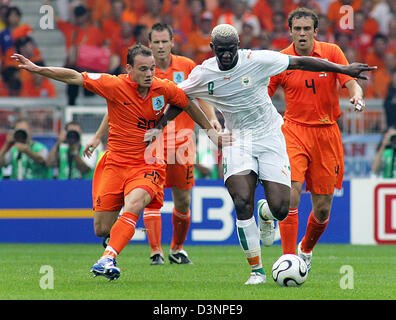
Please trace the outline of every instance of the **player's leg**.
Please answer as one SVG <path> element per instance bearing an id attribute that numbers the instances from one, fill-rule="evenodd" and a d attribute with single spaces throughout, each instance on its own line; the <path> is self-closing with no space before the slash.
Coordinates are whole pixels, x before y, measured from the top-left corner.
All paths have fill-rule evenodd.
<path id="1" fill-rule="evenodd" d="M 313 208 L 308 219 L 305 235 L 304 236 L 298 247 L 298 253 L 300 257 L 302 257 L 307 264 L 309 271 L 311 267 L 312 252 L 316 244 L 326 229 L 329 221 L 331 208 L 332 204 L 333 194 L 322 195 L 320 194 L 311 194 Z"/>
<path id="2" fill-rule="evenodd" d="M 225 184 L 232 199 L 234 204 L 237 218 L 236 221 L 237 233 L 241 247 L 252 270 L 251 276 L 245 284 L 257 284 L 266 282 L 266 278 L 264 270 L 262 266 L 261 255 L 260 239 L 256 222 L 253 214 L 254 212 L 255 191 L 257 183 L 257 174 L 249 169 L 245 174 L 239 173 L 228 177 Z"/>
<path id="3" fill-rule="evenodd" d="M 191 189 L 181 189 L 173 185 L 172 190 L 174 208 L 172 214 L 173 232 L 170 251 L 169 257 L 170 263 L 185 264 L 192 264 L 192 263 L 183 247 L 184 242 L 185 242 L 190 225 L 191 221 L 191 214 L 190 210 L 191 198 Z"/>
<path id="4" fill-rule="evenodd" d="M 292 181 L 291 185 L 290 202 L 290 206 L 288 215 L 286 219 L 279 222 L 279 227 L 280 231 L 283 254 L 296 254 L 297 239 L 298 233 L 298 210 L 302 189 L 303 183 L 296 181 Z"/>
<path id="5" fill-rule="evenodd" d="M 122 214 L 115 223 L 111 229 L 110 234 L 110 241 L 103 255 L 109 255 L 115 257 L 121 252 L 126 245 L 132 238 L 135 232 L 135 227 L 141 213 L 146 206 L 151 202 L 152 196 L 149 191 L 143 188 L 137 187 L 128 193 L 125 197 L 125 201 L 124 210 Z"/>
<path id="6" fill-rule="evenodd" d="M 111 228 L 116 220 L 117 220 L 119 213 L 119 211 L 95 211 L 94 216 L 94 231 L 96 236 L 100 237 L 104 237 L 108 235 L 109 235 Z"/>
<path id="7" fill-rule="evenodd" d="M 143 219 L 146 230 L 146 232 L 149 243 L 151 249 L 151 253 L 150 257 L 151 261 L 151 265 L 164 265 L 164 258 L 162 249 L 161 245 L 162 229 L 162 222 L 160 209 L 156 208 L 152 208 L 150 205 L 144 209 L 143 215 Z"/>
<path id="8" fill-rule="evenodd" d="M 307 129 L 308 128 L 286 121 L 282 127 L 282 131 L 284 135 L 286 143 L 288 156 L 290 161 L 291 177 L 291 188 L 289 213 L 286 219 L 278 223 L 281 237 L 283 253 L 286 254 L 296 254 L 296 250 L 298 233 L 298 225 L 299 221 L 298 216 L 298 209 L 302 190 L 305 179 L 305 175 L 310 163 L 309 147 L 304 145 L 304 141 L 311 141 L 311 137 L 305 138 Z"/>
<path id="9" fill-rule="evenodd" d="M 308 270 L 310 270 L 312 254 L 313 249 L 328 225 L 332 203 L 334 190 L 336 188 L 341 189 L 344 169 L 343 149 L 341 135 L 337 124 L 331 126 L 320 128 L 311 128 L 311 140 L 315 148 L 312 152 L 311 162 L 306 174 L 306 182 L 307 188 L 311 193 L 313 209 L 308 220 L 306 232 L 303 239 L 298 246 L 298 254 L 307 261 Z"/>

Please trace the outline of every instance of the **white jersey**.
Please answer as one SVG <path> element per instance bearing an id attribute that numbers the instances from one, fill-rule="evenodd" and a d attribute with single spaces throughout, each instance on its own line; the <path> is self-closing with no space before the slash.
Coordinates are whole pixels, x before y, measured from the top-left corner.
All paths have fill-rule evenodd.
<path id="1" fill-rule="evenodd" d="M 285 71 L 289 65 L 289 56 L 275 51 L 265 50 L 240 50 L 238 52 L 239 57 L 236 66 L 229 70 L 224 71 L 220 70 L 215 57 L 206 60 L 200 65 L 194 68 L 187 79 L 177 86 L 183 89 L 189 98 L 199 98 L 208 102 L 221 111 L 225 119 L 225 126 L 228 131 L 240 130 L 241 132 L 246 130 L 256 132 L 261 136 L 269 134 L 273 129 L 278 128 L 282 125 L 283 119 L 274 106 L 268 94 L 268 85 L 271 77 Z"/>

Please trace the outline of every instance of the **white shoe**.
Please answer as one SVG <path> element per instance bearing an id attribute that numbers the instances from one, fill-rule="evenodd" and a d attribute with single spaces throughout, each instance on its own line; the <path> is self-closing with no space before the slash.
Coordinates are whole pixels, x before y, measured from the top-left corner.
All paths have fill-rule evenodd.
<path id="1" fill-rule="evenodd" d="M 249 279 L 245 282 L 245 285 L 253 285 L 266 283 L 266 275 L 258 272 L 252 272 L 250 275 Z"/>
<path id="2" fill-rule="evenodd" d="M 257 202 L 258 219 L 259 223 L 260 234 L 260 238 L 264 246 L 270 246 L 273 244 L 275 236 L 275 225 L 273 220 L 269 220 L 264 218 L 265 217 L 264 206 L 267 202 L 267 200 L 263 199 L 262 199 Z"/>
<path id="3" fill-rule="evenodd" d="M 308 273 L 309 272 L 310 272 L 311 267 L 312 253 L 313 252 L 307 253 L 302 252 L 301 247 L 301 241 L 298 245 L 298 252 L 297 252 L 299 257 L 303 259 L 307 266 Z"/>

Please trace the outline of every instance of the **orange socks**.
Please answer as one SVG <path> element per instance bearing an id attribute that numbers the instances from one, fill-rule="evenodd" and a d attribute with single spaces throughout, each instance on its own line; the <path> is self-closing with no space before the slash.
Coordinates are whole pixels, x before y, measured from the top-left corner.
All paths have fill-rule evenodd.
<path id="1" fill-rule="evenodd" d="M 145 208 L 143 215 L 144 224 L 146 228 L 148 240 L 151 248 L 151 256 L 158 254 L 162 254 L 161 241 L 161 237 L 162 223 L 160 209 Z"/>
<path id="2" fill-rule="evenodd" d="M 280 230 L 283 254 L 296 254 L 296 250 L 298 230 L 298 208 L 291 208 L 288 215 L 286 219 L 282 221 L 279 221 L 279 226 Z"/>
<path id="3" fill-rule="evenodd" d="M 121 216 L 114 224 L 110 232 L 110 240 L 106 249 L 103 256 L 109 255 L 115 258 L 123 249 L 129 242 L 132 238 L 135 232 L 135 227 L 139 217 L 137 214 L 129 212 L 123 212 Z"/>
<path id="4" fill-rule="evenodd" d="M 324 232 L 328 224 L 329 220 L 329 218 L 325 221 L 321 223 L 316 218 L 313 213 L 313 211 L 311 211 L 308 221 L 307 226 L 306 232 L 301 244 L 301 248 L 303 252 L 307 253 L 311 252 L 321 236 Z"/>
<path id="5" fill-rule="evenodd" d="M 172 219 L 173 227 L 173 235 L 171 245 L 171 250 L 173 251 L 177 251 L 181 250 L 186 239 L 190 224 L 190 211 L 189 209 L 187 213 L 180 212 L 175 209 L 173 209 Z"/>

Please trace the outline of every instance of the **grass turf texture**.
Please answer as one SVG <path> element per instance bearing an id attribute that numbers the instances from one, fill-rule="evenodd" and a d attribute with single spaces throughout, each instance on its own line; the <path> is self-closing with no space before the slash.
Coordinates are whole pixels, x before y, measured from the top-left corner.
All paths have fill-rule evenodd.
<path id="1" fill-rule="evenodd" d="M 282 252 L 279 245 L 262 249 L 264 268 L 267 274 L 267 284 L 245 287 L 244 283 L 249 277 L 250 269 L 239 246 L 190 246 L 186 248 L 194 265 L 170 265 L 166 255 L 164 266 L 149 266 L 149 246 L 132 244 L 128 245 L 117 259 L 118 265 L 121 269 L 121 277 L 117 280 L 109 282 L 103 277 L 94 278 L 89 271 L 93 263 L 99 258 L 103 251 L 102 245 L 80 245 L 74 244 L 66 245 L 44 244 L 0 244 L 1 259 L 0 266 L 0 300 L 41 300 L 45 299 L 82 300 L 86 299 L 180 300 L 287 300 L 291 299 L 308 300 L 358 300 L 362 299 L 381 300 L 396 299 L 396 263 L 395 246 L 318 245 L 314 253 L 311 272 L 305 284 L 297 288 L 279 288 L 271 277 L 271 265 Z M 40 268 L 45 265 L 52 266 L 54 277 L 54 288 L 45 290 L 40 287 L 40 280 L 47 273 L 40 273 Z M 349 264 L 353 269 L 353 289 L 342 289 L 340 283 L 346 274 L 340 272 L 341 267 Z M 169 251 L 169 246 L 163 246 L 165 254 Z"/>

